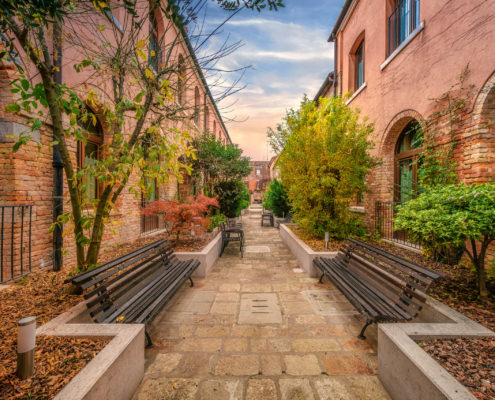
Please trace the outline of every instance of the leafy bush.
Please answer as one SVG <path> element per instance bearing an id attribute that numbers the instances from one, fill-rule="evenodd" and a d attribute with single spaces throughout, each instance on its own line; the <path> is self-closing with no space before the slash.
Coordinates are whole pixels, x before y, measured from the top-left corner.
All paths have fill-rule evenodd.
<path id="1" fill-rule="evenodd" d="M 243 208 L 246 208 L 249 204 L 249 200 L 246 200 L 246 193 L 249 197 L 249 193 L 245 184 L 240 181 L 234 180 L 229 180 L 225 181 L 221 181 L 216 184 L 213 191 L 218 195 L 218 200 L 220 207 L 220 212 L 229 218 L 233 218 L 239 216 Z"/>
<path id="2" fill-rule="evenodd" d="M 177 245 L 180 240 L 181 236 L 193 233 L 200 235 L 204 233 L 211 223 L 208 213 L 212 212 L 212 208 L 219 207 L 218 199 L 200 195 L 195 198 L 192 196 L 188 197 L 185 202 L 181 203 L 177 200 L 165 201 L 155 201 L 150 203 L 142 212 L 146 215 L 161 215 L 165 224 L 169 235 L 175 235 L 175 244 Z"/>
<path id="3" fill-rule="evenodd" d="M 463 184 L 439 186 L 426 189 L 422 194 L 399 207 L 395 222 L 395 228 L 399 230 L 407 230 L 413 240 L 421 241 L 426 249 L 432 251 L 443 248 L 450 247 L 465 249 L 477 272 L 480 295 L 485 298 L 488 294 L 486 284 L 485 258 L 488 246 L 495 238 L 495 184 L 467 185 Z M 471 248 L 465 248 L 466 240 L 470 242 Z"/>
<path id="4" fill-rule="evenodd" d="M 220 214 L 212 215 L 213 214 L 208 215 L 209 220 L 210 218 L 210 223 L 208 227 L 208 230 L 212 231 L 214 229 L 220 226 L 222 222 L 226 222 L 227 218 L 224 214 L 218 213 Z"/>
<path id="5" fill-rule="evenodd" d="M 344 104 L 344 99 L 335 97 L 331 99 L 321 98 L 318 109 L 315 103 L 305 98 L 297 111 L 288 111 L 284 124 L 286 143 L 278 162 L 284 184 L 287 189 L 289 199 L 295 220 L 301 228 L 318 235 L 329 232 L 332 238 L 340 239 L 359 232 L 359 223 L 349 210 L 350 203 L 357 193 L 366 191 L 364 179 L 369 170 L 377 162 L 367 153 L 372 147 L 369 137 L 373 131 L 373 125 L 361 122 L 359 113 Z"/>
<path id="6" fill-rule="evenodd" d="M 273 211 L 274 215 L 277 217 L 283 217 L 287 215 L 290 211 L 290 207 L 288 201 L 288 194 L 284 186 L 281 182 L 275 179 L 269 183 L 267 190 L 265 193 L 265 197 L 263 205 L 266 208 Z"/>

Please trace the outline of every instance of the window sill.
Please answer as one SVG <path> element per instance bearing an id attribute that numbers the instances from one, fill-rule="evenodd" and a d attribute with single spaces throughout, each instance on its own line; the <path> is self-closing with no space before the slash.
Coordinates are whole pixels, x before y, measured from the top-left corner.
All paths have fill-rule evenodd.
<path id="1" fill-rule="evenodd" d="M 350 206 L 349 209 L 352 212 L 356 213 L 360 213 L 365 214 L 365 210 L 364 206 Z"/>
<path id="2" fill-rule="evenodd" d="M 367 84 L 365 81 L 354 93 L 345 103 L 345 105 L 349 105 L 367 86 Z"/>
<path id="3" fill-rule="evenodd" d="M 380 69 L 383 71 L 391 62 L 409 43 L 423 30 L 425 25 L 424 21 L 418 25 L 418 26 L 398 47 L 394 50 L 390 56 L 388 56 L 386 60 L 381 64 Z"/>

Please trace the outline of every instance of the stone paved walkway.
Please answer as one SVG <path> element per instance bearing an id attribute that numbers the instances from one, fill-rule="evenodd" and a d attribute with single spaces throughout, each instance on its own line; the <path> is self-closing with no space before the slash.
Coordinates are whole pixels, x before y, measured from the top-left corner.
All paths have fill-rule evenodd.
<path id="1" fill-rule="evenodd" d="M 205 280 L 196 279 L 194 289 L 185 285 L 155 320 L 150 330 L 155 344 L 147 353 L 145 377 L 134 399 L 267 400 L 277 399 L 292 400 L 389 399 L 377 377 L 377 359 L 373 340 L 362 341 L 355 338 L 363 322 L 343 296 L 326 281 L 323 285 L 318 284 L 316 279 L 307 277 L 298 267 L 297 262 L 281 240 L 276 228 L 260 227 L 260 220 L 257 215 L 243 216 L 247 245 L 244 259 L 240 258 L 238 248 L 232 243 Z"/>

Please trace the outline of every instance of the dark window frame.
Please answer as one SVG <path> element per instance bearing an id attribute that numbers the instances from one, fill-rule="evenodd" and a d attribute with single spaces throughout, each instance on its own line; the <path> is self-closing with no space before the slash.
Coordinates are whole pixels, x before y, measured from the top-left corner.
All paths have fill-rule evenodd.
<path id="1" fill-rule="evenodd" d="M 393 9 L 387 20 L 388 39 L 387 48 L 387 56 L 389 56 L 404 42 L 419 25 L 420 9 L 420 0 L 395 0 L 394 3 Z"/>
<path id="2" fill-rule="evenodd" d="M 356 90 L 360 88 L 364 84 L 365 80 L 365 41 L 363 38 L 354 53 L 354 89 Z M 362 71 L 360 71 L 360 65 L 362 65 Z M 362 75 L 361 78 L 360 80 L 360 75 Z"/>

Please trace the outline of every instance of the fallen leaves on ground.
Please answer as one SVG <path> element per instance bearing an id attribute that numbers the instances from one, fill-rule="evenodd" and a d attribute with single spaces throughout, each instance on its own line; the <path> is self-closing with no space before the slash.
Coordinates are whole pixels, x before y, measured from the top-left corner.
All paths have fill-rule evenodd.
<path id="1" fill-rule="evenodd" d="M 43 271 L 38 271 L 10 285 L 10 288 L 0 291 L 0 399 L 30 398 L 35 399 L 50 399 L 100 351 L 110 339 L 78 339 L 70 337 L 37 337 L 36 341 L 35 364 L 35 376 L 21 382 L 15 375 L 17 356 L 16 352 L 17 340 L 17 322 L 24 317 L 31 316 L 37 316 L 37 327 L 42 325 L 80 302 L 82 297 L 67 293 L 68 284 L 62 284 L 68 275 L 68 267 L 59 272 Z"/>

